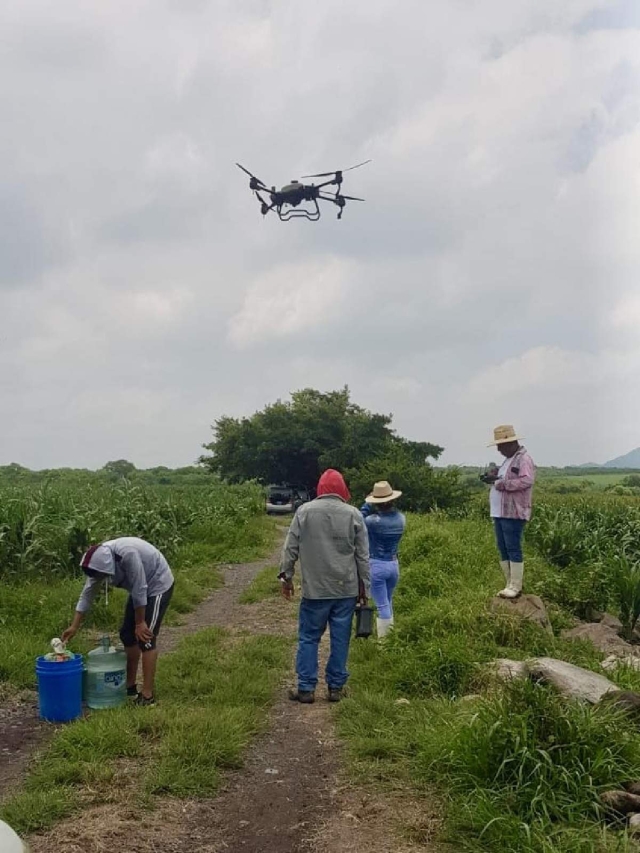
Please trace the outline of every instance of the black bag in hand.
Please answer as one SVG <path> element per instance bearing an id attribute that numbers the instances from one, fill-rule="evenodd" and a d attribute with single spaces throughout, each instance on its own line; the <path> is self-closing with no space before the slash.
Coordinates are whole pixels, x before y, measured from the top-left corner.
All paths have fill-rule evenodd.
<path id="1" fill-rule="evenodd" d="M 373 608 L 361 605 L 356 607 L 356 638 L 368 638 L 373 632 Z"/>

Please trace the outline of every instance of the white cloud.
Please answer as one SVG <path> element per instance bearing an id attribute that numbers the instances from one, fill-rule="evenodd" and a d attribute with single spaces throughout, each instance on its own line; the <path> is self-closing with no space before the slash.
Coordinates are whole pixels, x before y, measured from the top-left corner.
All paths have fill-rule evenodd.
<path id="1" fill-rule="evenodd" d="M 341 261 L 328 259 L 318 263 L 284 264 L 259 277 L 257 282 L 249 287 L 240 310 L 229 320 L 228 337 L 233 344 L 241 347 L 259 344 L 275 339 L 296 338 L 306 331 L 323 327 L 341 314 L 349 284 L 349 264 Z"/>
<path id="2" fill-rule="evenodd" d="M 379 412 L 393 411 L 398 431 L 447 446 L 446 461 L 480 459 L 495 422 L 516 421 L 541 461 L 605 459 L 639 444 L 637 407 L 632 390 L 640 363 L 637 340 L 640 251 L 636 224 L 640 217 L 640 34 L 629 15 L 602 13 L 600 0 L 489 0 L 482 4 L 378 0 L 365 4 L 264 3 L 259 0 L 108 3 L 72 0 L 60 9 L 40 0 L 4 5 L 0 17 L 7 48 L 0 56 L 0 87 L 5 125 L 0 142 L 0 457 L 33 465 L 102 464 L 107 457 L 126 456 L 141 464 L 187 462 L 196 457 L 212 421 L 221 414 L 247 414 L 305 384 L 327 389 L 349 384 L 357 401 Z M 341 222 L 329 208 L 319 223 L 264 221 L 235 161 L 243 162 L 270 186 L 310 172 L 350 165 L 371 156 L 373 164 L 345 175 L 344 191 L 368 199 L 348 206 Z M 108 422 L 95 407 L 95 395 L 118 411 Z"/>

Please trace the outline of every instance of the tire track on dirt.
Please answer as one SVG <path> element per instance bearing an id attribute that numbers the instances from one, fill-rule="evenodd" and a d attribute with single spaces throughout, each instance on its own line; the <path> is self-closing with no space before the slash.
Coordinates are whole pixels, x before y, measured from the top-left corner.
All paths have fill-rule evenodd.
<path id="1" fill-rule="evenodd" d="M 30 763 L 35 754 L 50 741 L 60 727 L 40 721 L 36 691 L 31 690 L 16 691 L 0 702 L 0 802 L 13 792 L 23 779 Z M 281 544 L 268 558 L 249 563 L 218 566 L 224 577 L 224 585 L 213 592 L 191 612 L 183 616 L 184 621 L 181 625 L 164 627 L 159 644 L 161 656 L 172 651 L 182 638 L 212 625 L 227 627 L 239 624 L 242 605 L 237 604 L 238 596 L 263 568 L 278 561 Z"/>
<path id="2" fill-rule="evenodd" d="M 165 798 L 156 801 L 153 811 L 141 811 L 127 801 L 124 777 L 123 794 L 105 805 L 90 808 L 46 832 L 29 838 L 33 853 L 111 853 L 115 849 L 143 853 L 291 853 L 347 853 L 369 848 L 375 837 L 376 853 L 436 853 L 436 848 L 399 841 L 396 825 L 403 815 L 414 825 L 434 824 L 434 816 L 425 813 L 424 803 L 410 803 L 395 795 L 380 795 L 355 789 L 343 772 L 345 754 L 336 736 L 332 709 L 319 688 L 315 705 L 303 706 L 288 700 L 287 687 L 293 680 L 293 652 L 290 669 L 271 710 L 265 733 L 255 739 L 248 750 L 242 770 L 227 773 L 222 787 L 216 797 L 204 800 Z M 224 585 L 199 606 L 185 625 L 165 630 L 163 648 L 171 650 L 182 637 L 215 624 L 237 633 L 296 635 L 297 601 L 268 600 L 249 605 L 238 603 L 240 594 L 263 568 L 275 562 L 280 552 L 254 564 L 224 567 Z M 321 649 L 324 667 L 328 644 L 325 636 Z"/>

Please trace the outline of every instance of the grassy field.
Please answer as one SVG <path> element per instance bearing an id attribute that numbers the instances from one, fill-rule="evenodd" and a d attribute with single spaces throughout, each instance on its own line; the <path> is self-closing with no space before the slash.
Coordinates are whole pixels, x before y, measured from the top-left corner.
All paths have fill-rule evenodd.
<path id="1" fill-rule="evenodd" d="M 618 714 L 567 703 L 551 690 L 527 683 L 504 686 L 491 677 L 486 666 L 495 658 L 557 657 L 599 672 L 602 656 L 591 644 L 560 639 L 560 630 L 605 609 L 620 615 L 629 629 L 640 609 L 640 500 L 591 489 L 581 494 L 559 494 L 541 489 L 526 537 L 525 586 L 544 597 L 556 635 L 490 610 L 489 601 L 503 583 L 483 492 L 454 517 L 439 513 L 410 517 L 401 552 L 401 581 L 395 598 L 396 628 L 383 646 L 371 641 L 353 642 L 351 694 L 338 710 L 339 728 L 349 747 L 355 775 L 381 786 L 400 786 L 435 803 L 442 818 L 442 836 L 461 850 L 515 853 L 620 853 L 634 849 L 622 826 L 605 827 L 599 796 L 605 790 L 640 777 L 640 733 Z M 101 713 L 61 730 L 34 768 L 23 789 L 4 805 L 1 815 L 23 832 L 44 827 L 87 805 L 108 799 L 116 788 L 129 784 L 132 802 L 148 807 L 158 795 L 208 796 L 217 788 L 220 769 L 237 766 L 247 741 L 261 728 L 272 693 L 290 657 L 289 640 L 279 637 L 232 639 L 220 630 L 208 630 L 185 640 L 160 668 L 159 689 L 167 699 L 149 713 L 129 707 Z M 219 582 L 216 561 L 242 561 L 264 555 L 274 540 L 276 522 L 263 516 L 262 498 L 256 487 L 165 489 L 84 483 L 78 492 L 63 483 L 0 489 L 0 528 L 5 557 L 0 615 L 0 640 L 9 651 L 0 662 L 0 679 L 15 686 L 32 686 L 34 660 L 70 618 L 82 579 L 77 568 L 78 551 L 85 541 L 130 531 L 163 542 L 179 580 L 173 611 L 177 619 Z M 243 593 L 242 603 L 258 602 L 278 594 L 277 567 L 267 566 Z M 114 631 L 120 616 L 122 595 L 97 605 L 90 629 Z M 610 677 L 623 688 L 640 691 L 640 674 L 623 667 Z M 420 828 L 404 827 L 407 836 L 420 841 Z M 91 644 L 86 634 L 79 651 Z"/>
<path id="2" fill-rule="evenodd" d="M 162 794 L 185 797 L 210 795 L 217 789 L 221 769 L 238 767 L 247 742 L 261 729 L 275 688 L 290 657 L 290 641 L 283 638 L 264 636 L 231 643 L 226 633 L 212 627 L 182 641 L 177 650 L 163 660 L 158 680 L 163 702 L 151 710 L 127 706 L 92 714 L 83 720 L 61 729 L 33 768 L 22 790 L 0 807 L 0 816 L 19 832 L 29 833 L 49 826 L 83 807 L 109 802 L 115 794 L 126 791 L 128 805 L 153 806 L 154 797 Z"/>
<path id="3" fill-rule="evenodd" d="M 90 543 L 121 535 L 139 535 L 159 547 L 170 561 L 178 582 L 168 617 L 169 623 L 190 610 L 220 581 L 215 563 L 232 561 L 243 562 L 262 556 L 274 540 L 275 523 L 263 515 L 262 491 L 255 486 L 176 490 L 131 488 L 101 483 L 84 483 L 79 487 L 65 482 L 35 487 L 0 487 L 0 645 L 5 651 L 0 660 L 0 680 L 20 688 L 35 684 L 35 658 L 49 650 L 49 641 L 69 625 L 84 578 L 78 564 L 82 552 Z M 125 598 L 123 591 L 111 590 L 108 605 L 102 597 L 95 605 L 86 623 L 89 630 L 74 640 L 74 650 L 84 654 L 93 643 L 97 631 L 117 632 Z"/>
<path id="4" fill-rule="evenodd" d="M 601 655 L 589 644 L 558 639 L 531 624 L 491 613 L 487 605 L 502 583 L 489 521 L 460 520 L 433 517 L 410 517 L 401 557 L 401 580 L 396 597 L 396 630 L 382 648 L 374 643 L 355 643 L 351 662 L 353 697 L 340 706 L 340 732 L 347 739 L 356 771 L 384 785 L 401 785 L 442 804 L 444 837 L 454 842 L 456 849 L 526 853 L 586 853 L 633 850 L 623 830 L 605 832 L 598 797 L 606 789 L 640 777 L 640 734 L 617 715 L 564 702 L 550 689 L 529 684 L 497 685 L 488 674 L 486 663 L 501 657 L 517 659 L 543 655 L 558 657 L 598 672 Z M 530 545 L 525 562 L 527 586 L 544 583 L 551 568 Z M 621 670 L 614 677 L 621 686 L 640 690 L 640 675 Z M 557 629 L 571 623 L 569 612 L 551 604 L 551 619 Z"/>
<path id="5" fill-rule="evenodd" d="M 126 790 L 129 804 L 152 805 L 157 795 L 208 796 L 217 788 L 221 768 L 237 767 L 249 739 L 262 727 L 274 689 L 290 659 L 290 639 L 271 637 L 233 639 L 221 629 L 208 629 L 183 640 L 176 651 L 162 660 L 157 685 L 163 701 L 151 710 L 129 706 L 93 714 L 58 731 L 31 771 L 23 788 L 1 806 L 0 816 L 23 834 L 46 827 L 86 806 L 110 801 L 117 791 Z M 82 530 L 82 543 L 132 532 L 164 547 L 176 576 L 176 591 L 166 621 L 177 621 L 220 582 L 218 562 L 243 562 L 262 557 L 275 545 L 277 522 L 265 516 L 261 490 L 254 486 L 186 490 L 130 489 L 103 483 L 82 483 L 80 488 L 65 481 L 56 485 L 0 489 L 0 531 L 4 531 L 6 560 L 0 604 L 0 642 L 5 652 L 0 663 L 0 682 L 11 688 L 33 686 L 35 657 L 48 651 L 48 642 L 69 623 L 83 581 L 73 544 Z M 73 642 L 74 651 L 87 651 L 98 631 L 117 632 L 125 598 L 123 591 L 111 590 L 108 605 L 103 599 L 94 607 L 87 628 Z M 268 595 L 275 570 L 271 569 L 252 584 L 251 601 Z"/>

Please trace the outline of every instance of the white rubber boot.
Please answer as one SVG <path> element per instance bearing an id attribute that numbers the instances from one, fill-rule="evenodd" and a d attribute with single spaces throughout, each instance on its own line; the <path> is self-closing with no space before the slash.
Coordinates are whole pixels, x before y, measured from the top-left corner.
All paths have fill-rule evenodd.
<path id="1" fill-rule="evenodd" d="M 387 619 L 380 618 L 378 617 L 376 621 L 377 633 L 378 639 L 383 639 L 388 632 L 392 624 L 392 619 L 387 618 Z"/>
<path id="2" fill-rule="evenodd" d="M 511 580 L 509 586 L 501 594 L 504 598 L 513 599 L 517 598 L 521 595 L 523 582 L 524 563 L 515 563 L 511 562 Z"/>
<path id="3" fill-rule="evenodd" d="M 511 566 L 510 561 L 506 560 L 507 561 L 501 560 L 500 565 L 504 575 L 505 579 L 505 587 L 497 594 L 501 597 L 511 597 L 506 594 L 510 586 L 511 582 Z"/>

